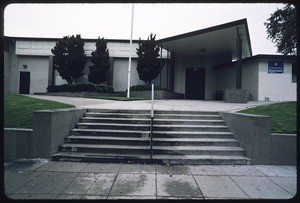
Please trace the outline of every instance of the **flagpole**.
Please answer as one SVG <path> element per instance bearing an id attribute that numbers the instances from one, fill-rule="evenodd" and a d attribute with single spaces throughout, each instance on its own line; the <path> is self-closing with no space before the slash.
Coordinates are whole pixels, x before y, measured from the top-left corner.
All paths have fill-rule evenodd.
<path id="1" fill-rule="evenodd" d="M 131 24 L 131 30 L 130 41 L 129 56 L 128 74 L 128 78 L 127 91 L 127 98 L 131 97 L 130 96 L 130 83 L 131 67 L 131 59 L 132 41 L 133 27 L 134 11 L 134 4 L 132 4 L 132 9 Z"/>

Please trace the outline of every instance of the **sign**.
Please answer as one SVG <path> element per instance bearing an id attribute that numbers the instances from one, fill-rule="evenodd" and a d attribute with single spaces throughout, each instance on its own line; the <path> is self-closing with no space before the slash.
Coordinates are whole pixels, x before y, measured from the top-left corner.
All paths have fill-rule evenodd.
<path id="1" fill-rule="evenodd" d="M 285 73 L 284 72 L 284 68 L 283 61 L 269 61 L 268 64 L 268 73 L 275 74 Z"/>

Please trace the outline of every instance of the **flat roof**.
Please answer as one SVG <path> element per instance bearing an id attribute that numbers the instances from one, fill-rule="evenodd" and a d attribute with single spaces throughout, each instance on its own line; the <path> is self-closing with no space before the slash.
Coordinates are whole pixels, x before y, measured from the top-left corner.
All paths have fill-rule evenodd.
<path id="1" fill-rule="evenodd" d="M 252 51 L 247 21 L 246 19 L 239 20 L 223 24 L 195 31 L 182 34 L 166 38 L 157 40 L 157 45 L 161 46 L 165 49 L 171 52 L 174 52 L 178 54 L 193 55 L 215 55 L 230 54 L 234 57 L 232 58 L 236 57 L 237 28 L 241 34 L 243 54 L 241 58 L 244 58 L 252 56 Z"/>
<path id="2" fill-rule="evenodd" d="M 31 40 L 48 41 L 57 41 L 63 38 L 64 37 L 60 38 L 54 38 L 38 37 L 17 37 L 9 36 L 5 36 L 3 37 L 7 39 L 24 40 Z M 109 39 L 103 38 L 105 39 L 109 42 L 124 42 L 128 43 L 131 41 L 128 39 L 129 40 L 125 39 Z M 84 41 L 89 42 L 95 42 L 98 38 L 93 39 L 89 38 L 82 38 Z M 137 43 L 140 41 L 138 40 L 131 40 L 135 43 Z"/>
<path id="3" fill-rule="evenodd" d="M 260 54 L 253 56 L 242 59 L 242 63 L 258 60 L 269 60 L 278 61 L 282 60 L 285 61 L 289 61 L 296 62 L 297 58 L 297 56 L 295 55 L 279 55 L 273 54 L 275 55 L 265 54 Z M 228 63 L 227 63 L 216 65 L 215 64 L 214 68 L 220 68 L 225 66 L 232 65 L 236 64 L 236 61 Z"/>

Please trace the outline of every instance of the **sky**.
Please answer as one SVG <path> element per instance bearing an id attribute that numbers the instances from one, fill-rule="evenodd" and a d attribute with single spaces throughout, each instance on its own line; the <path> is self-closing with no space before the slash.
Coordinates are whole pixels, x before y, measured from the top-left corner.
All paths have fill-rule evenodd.
<path id="1" fill-rule="evenodd" d="M 130 39 L 132 7 L 132 4 L 124 3 L 114 4 L 100 3 L 98 4 L 9 4 L 4 11 L 4 36 L 23 37 L 62 38 L 63 36 L 81 34 L 81 38 L 97 39 L 99 36 L 108 39 Z M 283 4 L 273 4 L 254 3 L 250 4 L 224 3 L 181 3 L 151 3 L 145 4 L 137 3 L 134 6 L 133 39 L 146 39 L 152 33 L 156 34 L 156 39 L 160 39 L 222 24 L 246 18 L 247 19 L 253 55 L 260 54 L 278 54 L 277 49 L 271 41 L 267 37 L 266 28 L 264 24 L 273 12 L 278 8 L 283 8 Z"/>

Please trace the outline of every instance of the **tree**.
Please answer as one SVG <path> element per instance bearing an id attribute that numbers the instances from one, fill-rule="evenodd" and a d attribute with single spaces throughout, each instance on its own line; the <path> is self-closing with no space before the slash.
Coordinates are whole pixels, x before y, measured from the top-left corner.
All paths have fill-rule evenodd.
<path id="1" fill-rule="evenodd" d="M 267 38 L 272 40 L 275 44 L 277 48 L 277 52 L 282 53 L 285 55 L 289 54 L 293 54 L 296 55 L 297 51 L 297 44 L 296 21 L 296 7 L 291 4 L 287 4 L 281 9 L 277 9 L 271 16 L 264 24 L 266 26 L 267 30 L 268 37 Z"/>
<path id="2" fill-rule="evenodd" d="M 152 81 L 153 80 L 158 76 L 161 71 L 163 65 L 160 62 L 159 57 L 158 59 L 159 54 L 159 50 L 160 50 L 158 46 L 156 46 L 155 40 L 156 36 L 151 33 L 147 40 L 139 40 L 139 48 L 137 48 L 138 61 L 137 66 L 137 70 L 139 75 L 139 79 L 144 81 L 147 85 L 150 85 Z"/>
<path id="3" fill-rule="evenodd" d="M 83 71 L 86 61 L 86 56 L 84 50 L 84 41 L 82 40 L 80 35 L 76 35 L 76 37 L 75 38 L 73 34 L 70 38 L 70 36 L 66 36 L 62 39 L 57 42 L 55 46 L 51 51 L 54 55 L 53 63 L 54 67 L 54 69 L 58 71 L 61 77 L 66 80 L 68 84 L 72 84 L 75 79 L 75 83 L 77 83 L 77 79 L 81 77 L 84 74 Z"/>
<path id="4" fill-rule="evenodd" d="M 102 83 L 107 81 L 107 70 L 108 72 L 110 66 L 109 61 L 109 52 L 107 48 L 107 41 L 103 38 L 99 39 L 101 38 L 99 37 L 96 42 L 96 50 L 91 53 L 92 57 L 91 56 L 91 61 L 93 64 L 93 65 L 89 67 L 89 71 L 88 80 L 93 83 L 98 84 Z"/>

